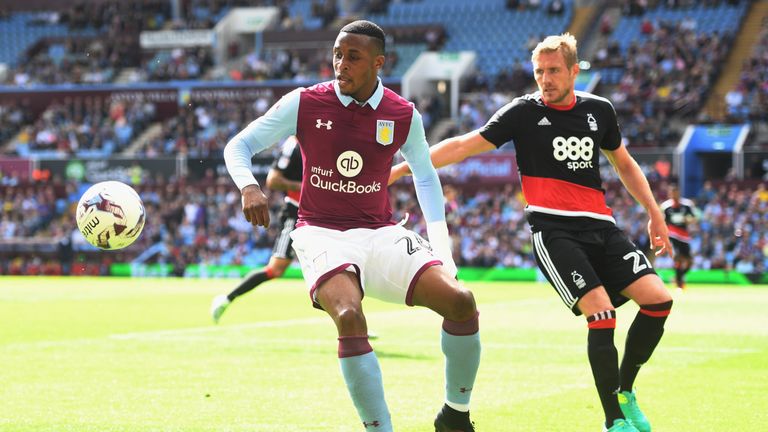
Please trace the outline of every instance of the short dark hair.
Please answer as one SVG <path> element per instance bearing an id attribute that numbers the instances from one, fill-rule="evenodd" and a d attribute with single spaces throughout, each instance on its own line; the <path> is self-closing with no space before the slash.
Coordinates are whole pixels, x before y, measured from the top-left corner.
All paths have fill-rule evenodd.
<path id="1" fill-rule="evenodd" d="M 385 39 L 385 33 L 381 27 L 374 23 L 366 20 L 356 20 L 344 26 L 340 31 L 341 32 L 364 35 L 373 38 L 378 42 L 377 44 L 381 54 L 385 53 L 386 44 Z"/>

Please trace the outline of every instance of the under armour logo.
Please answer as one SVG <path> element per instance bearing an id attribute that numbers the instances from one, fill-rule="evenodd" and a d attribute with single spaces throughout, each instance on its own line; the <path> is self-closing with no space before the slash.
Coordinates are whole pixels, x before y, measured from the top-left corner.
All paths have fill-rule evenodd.
<path id="1" fill-rule="evenodd" d="M 325 123 L 320 119 L 316 119 L 316 128 L 326 127 L 326 130 L 331 130 L 333 122 L 330 120 L 329 120 Z"/>
<path id="2" fill-rule="evenodd" d="M 461 387 L 460 390 L 459 388 L 460 393 L 466 393 L 471 392 L 472 388 Z"/>
<path id="3" fill-rule="evenodd" d="M 364 421 L 363 423 L 365 428 L 367 429 L 369 426 L 374 427 L 379 427 L 380 425 L 379 421 L 377 420 L 369 423 Z"/>

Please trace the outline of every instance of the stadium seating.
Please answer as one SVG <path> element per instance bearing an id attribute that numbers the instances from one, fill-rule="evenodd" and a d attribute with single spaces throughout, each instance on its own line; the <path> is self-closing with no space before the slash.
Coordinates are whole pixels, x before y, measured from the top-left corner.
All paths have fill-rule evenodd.
<path id="1" fill-rule="evenodd" d="M 747 10 L 749 2 L 741 1 L 734 5 L 724 2 L 714 6 L 701 3 L 686 7 L 670 7 L 663 2 L 659 2 L 658 6 L 648 9 L 641 15 L 630 16 L 624 15 L 615 25 L 612 35 L 619 43 L 624 52 L 634 43 L 641 43 L 648 39 L 648 36 L 643 34 L 641 28 L 644 20 L 648 20 L 656 27 L 662 26 L 663 23 L 680 23 L 693 20 L 693 29 L 697 35 L 732 32 L 737 29 Z"/>
<path id="2" fill-rule="evenodd" d="M 38 41 L 43 38 L 71 36 L 93 36 L 97 33 L 95 29 L 87 29 L 73 30 L 58 21 L 58 15 L 52 13 L 43 15 L 39 13 L 25 12 L 12 13 L 7 19 L 0 19 L 0 63 L 6 63 L 15 66 L 21 58 L 25 50 Z M 50 17 L 46 21 L 45 17 Z"/>
<path id="3" fill-rule="evenodd" d="M 530 52 L 524 44 L 531 34 L 550 34 L 563 32 L 570 22 L 572 11 L 572 2 L 566 2 L 565 14 L 557 15 L 549 15 L 544 8 L 517 10 L 507 10 L 504 0 L 477 0 L 469 2 L 458 0 L 424 0 L 416 2 L 396 2 L 391 4 L 387 14 L 371 14 L 367 18 L 383 26 L 394 26 L 439 23 L 443 24 L 448 36 L 443 49 L 449 51 L 471 50 L 478 53 L 478 67 L 485 73 L 492 76 L 513 63 L 515 59 L 524 60 L 530 57 Z"/>

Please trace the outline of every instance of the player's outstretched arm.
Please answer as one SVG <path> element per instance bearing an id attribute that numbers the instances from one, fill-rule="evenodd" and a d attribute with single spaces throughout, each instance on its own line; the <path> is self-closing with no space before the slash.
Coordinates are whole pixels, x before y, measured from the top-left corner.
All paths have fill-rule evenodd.
<path id="1" fill-rule="evenodd" d="M 650 218 L 648 226 L 651 250 L 656 250 L 655 255 L 660 255 L 666 252 L 672 257 L 674 253 L 669 238 L 668 230 L 663 213 L 658 206 L 645 176 L 637 163 L 622 144 L 617 149 L 612 151 L 604 150 L 604 153 L 617 172 L 622 182 L 630 193 L 646 210 Z"/>
<path id="2" fill-rule="evenodd" d="M 273 190 L 288 191 L 297 191 L 301 190 L 301 181 L 290 180 L 285 177 L 282 171 L 273 168 L 268 172 L 266 180 L 266 185 L 269 189 Z"/>
<path id="3" fill-rule="evenodd" d="M 496 149 L 496 146 L 483 138 L 477 130 L 460 136 L 446 139 L 435 145 L 430 148 L 430 158 L 434 167 L 438 168 L 456 163 L 462 161 L 468 157 Z M 388 185 L 390 185 L 402 177 L 411 174 L 411 170 L 409 166 L 405 161 L 394 166 L 391 171 Z"/>

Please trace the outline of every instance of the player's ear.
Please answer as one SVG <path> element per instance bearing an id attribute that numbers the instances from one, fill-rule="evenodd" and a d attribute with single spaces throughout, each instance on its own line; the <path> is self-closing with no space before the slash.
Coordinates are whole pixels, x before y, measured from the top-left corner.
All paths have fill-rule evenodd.
<path id="1" fill-rule="evenodd" d="M 385 62 L 386 58 L 384 54 L 378 54 L 374 59 L 374 66 L 377 70 L 377 71 L 382 69 Z"/>

